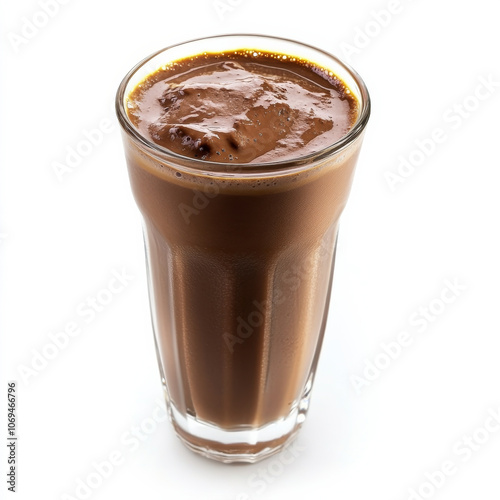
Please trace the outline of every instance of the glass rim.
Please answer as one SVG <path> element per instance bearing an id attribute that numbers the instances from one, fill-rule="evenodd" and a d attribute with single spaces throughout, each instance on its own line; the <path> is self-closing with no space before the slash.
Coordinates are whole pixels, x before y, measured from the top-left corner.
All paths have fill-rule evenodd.
<path id="1" fill-rule="evenodd" d="M 272 174 L 284 170 L 288 172 L 319 162 L 339 152 L 355 141 L 363 133 L 370 116 L 371 102 L 368 90 L 362 78 L 351 66 L 332 54 L 309 44 L 286 38 L 269 35 L 246 33 L 232 33 L 204 37 L 188 40 L 165 47 L 149 55 L 135 65 L 123 78 L 117 90 L 115 101 L 115 110 L 122 129 L 148 151 L 172 163 L 173 167 L 182 167 L 200 174 L 222 174 L 231 175 L 231 171 L 243 176 L 255 174 L 257 170 L 261 174 L 267 173 Z M 174 48 L 209 39 L 238 38 L 242 37 L 253 39 L 269 39 L 303 47 L 321 54 L 343 68 L 355 82 L 359 90 L 360 98 L 356 97 L 360 105 L 360 109 L 356 121 L 348 133 L 337 141 L 315 152 L 289 159 L 266 162 L 245 163 L 233 162 L 217 162 L 184 156 L 151 141 L 142 135 L 130 120 L 125 108 L 125 93 L 129 82 L 136 72 L 160 54 Z M 255 48 L 249 44 L 240 48 L 251 49 Z M 293 51 L 287 55 L 294 56 Z M 348 84 L 339 77 L 343 83 Z"/>

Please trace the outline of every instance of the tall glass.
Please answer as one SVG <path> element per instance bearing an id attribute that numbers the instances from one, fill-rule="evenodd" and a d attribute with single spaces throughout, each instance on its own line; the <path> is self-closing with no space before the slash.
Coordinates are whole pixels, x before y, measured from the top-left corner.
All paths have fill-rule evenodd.
<path id="1" fill-rule="evenodd" d="M 177 434 L 188 447 L 208 457 L 225 462 L 243 461 L 254 462 L 277 451 L 293 438 L 305 419 L 327 319 L 339 218 L 346 203 L 370 110 L 369 95 L 363 82 L 353 70 L 333 56 L 310 46 L 289 40 L 255 35 L 227 35 L 196 40 L 164 49 L 142 61 L 127 74 L 118 90 L 116 103 L 132 190 L 143 217 L 151 309 L 158 362 L 170 417 Z M 210 162 L 183 157 L 151 142 L 135 129 L 127 115 L 127 96 L 142 79 L 167 63 L 205 52 L 220 52 L 239 49 L 263 50 L 303 58 L 331 71 L 344 81 L 359 103 L 359 114 L 356 123 L 345 137 L 316 153 L 292 160 L 243 165 Z"/>

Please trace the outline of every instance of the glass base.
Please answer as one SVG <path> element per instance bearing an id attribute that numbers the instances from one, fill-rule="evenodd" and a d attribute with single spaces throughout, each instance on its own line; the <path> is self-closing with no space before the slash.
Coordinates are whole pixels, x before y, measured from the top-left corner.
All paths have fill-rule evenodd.
<path id="1" fill-rule="evenodd" d="M 272 422 L 258 428 L 246 427 L 230 430 L 221 428 L 192 416 L 181 414 L 172 402 L 166 397 L 168 413 L 178 436 L 189 449 L 208 458 L 226 463 L 235 463 L 239 462 L 254 463 L 266 458 L 280 451 L 294 439 L 305 419 L 309 404 L 312 381 L 312 376 L 304 391 L 304 395 L 286 417 Z"/>

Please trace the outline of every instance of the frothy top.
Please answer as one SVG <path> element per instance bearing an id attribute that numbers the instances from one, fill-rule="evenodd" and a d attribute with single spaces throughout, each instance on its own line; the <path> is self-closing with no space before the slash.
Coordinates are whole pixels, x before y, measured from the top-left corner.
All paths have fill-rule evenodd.
<path id="1" fill-rule="evenodd" d="M 128 95 L 127 108 L 129 119 L 142 135 L 151 141 L 182 156 L 217 162 L 242 163 L 260 163 L 295 159 L 321 150 L 335 143 L 347 134 L 356 120 L 358 113 L 358 102 L 343 82 L 330 72 L 309 62 L 285 55 L 248 50 L 241 52 L 204 54 L 174 62 L 149 75 Z"/>

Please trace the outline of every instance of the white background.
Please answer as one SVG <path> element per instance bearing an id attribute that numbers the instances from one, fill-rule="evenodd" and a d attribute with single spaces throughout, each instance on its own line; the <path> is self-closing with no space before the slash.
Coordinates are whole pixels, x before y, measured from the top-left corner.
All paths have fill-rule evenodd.
<path id="1" fill-rule="evenodd" d="M 500 80 L 498 11 L 491 0 L 468 2 L 417 0 L 312 1 L 220 0 L 114 2 L 66 0 L 41 28 L 25 28 L 28 21 L 44 22 L 39 1 L 3 1 L 0 14 L 2 38 L 0 229 L 1 281 L 1 478 L 6 473 L 6 381 L 18 380 L 18 499 L 83 499 L 86 490 L 76 486 L 90 479 L 92 486 L 86 498 L 219 500 L 328 498 L 386 500 L 500 498 L 500 431 L 489 415 L 500 412 L 500 329 L 499 152 Z M 228 466 L 197 457 L 182 446 L 168 422 L 159 422 L 161 391 L 150 324 L 139 213 L 132 200 L 113 105 L 115 91 L 123 75 L 140 59 L 164 46 L 197 37 L 230 32 L 254 32 L 294 38 L 330 51 L 350 61 L 369 85 L 373 109 L 349 204 L 342 219 L 331 312 L 309 416 L 300 434 L 293 461 L 274 457 L 255 465 Z M 73 170 L 58 180 L 53 163 L 64 162 L 69 147 L 74 147 L 104 120 L 110 120 L 112 129 Z M 79 305 L 105 288 L 114 270 L 134 277 L 93 319 L 77 313 Z M 50 339 L 73 321 L 81 332 L 55 355 Z M 404 331 L 412 341 L 388 364 L 381 344 L 392 342 Z M 391 191 L 386 174 L 396 173 L 402 157 L 419 164 Z M 122 458 L 104 480 L 96 475 L 94 464 L 108 460 L 110 455 Z M 447 279 L 458 284 L 461 289 L 449 305 L 439 300 Z M 446 460 L 454 474 L 433 476 L 440 488 L 424 483 Z M 431 146 L 428 141 L 437 127 L 443 130 L 443 143 Z M 496 82 L 489 91 L 479 87 L 481 101 L 473 97 L 482 79 Z M 430 305 L 436 314 L 422 321 L 419 309 Z M 428 143 L 429 156 L 416 152 L 418 140 Z M 385 369 L 363 373 L 368 363 L 375 361 Z M 143 441 L 131 441 L 132 431 L 142 426 Z M 12 496 L 2 478 L 0 498 Z M 357 392 L 352 381 L 370 377 Z M 54 359 L 39 360 L 43 350 Z M 35 361 L 36 371 L 22 374 Z"/>

